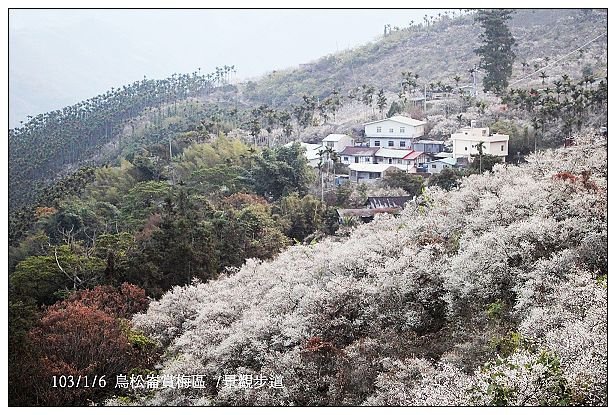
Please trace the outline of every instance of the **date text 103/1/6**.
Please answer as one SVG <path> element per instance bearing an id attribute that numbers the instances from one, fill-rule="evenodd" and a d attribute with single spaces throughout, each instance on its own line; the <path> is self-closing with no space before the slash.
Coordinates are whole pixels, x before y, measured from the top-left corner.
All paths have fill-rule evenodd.
<path id="1" fill-rule="evenodd" d="M 52 378 L 52 387 L 55 388 L 105 388 L 107 385 L 107 380 L 105 379 L 105 375 L 100 376 L 96 375 L 92 376 L 82 375 L 75 376 L 71 375 L 62 375 L 58 376 L 54 375 Z"/>

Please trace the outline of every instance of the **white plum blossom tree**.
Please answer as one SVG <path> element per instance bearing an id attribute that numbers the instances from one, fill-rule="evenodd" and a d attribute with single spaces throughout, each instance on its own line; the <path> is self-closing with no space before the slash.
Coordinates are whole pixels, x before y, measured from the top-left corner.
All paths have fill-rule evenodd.
<path id="1" fill-rule="evenodd" d="M 202 374 L 207 380 L 205 388 L 163 389 L 143 397 L 143 404 L 162 405 L 607 405 L 607 156 L 605 140 L 577 136 L 577 146 L 534 154 L 524 166 L 499 165 L 490 173 L 464 178 L 459 188 L 449 192 L 430 187 L 397 217 L 378 215 L 372 223 L 357 227 L 346 240 L 327 239 L 314 245 L 293 246 L 271 261 L 248 260 L 244 266 L 207 283 L 175 288 L 151 305 L 147 313 L 133 317 L 136 327 L 159 341 L 166 351 L 160 374 Z M 220 378 L 226 375 L 262 379 L 273 376 L 283 377 L 281 387 L 221 387 Z"/>

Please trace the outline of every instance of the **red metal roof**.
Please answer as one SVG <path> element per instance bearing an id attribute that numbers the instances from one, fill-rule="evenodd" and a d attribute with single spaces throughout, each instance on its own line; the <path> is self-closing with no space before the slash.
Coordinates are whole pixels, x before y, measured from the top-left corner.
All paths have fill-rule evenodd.
<path id="1" fill-rule="evenodd" d="M 407 160 L 410 159 L 415 159 L 424 153 L 425 152 L 419 151 L 412 151 L 412 152 L 405 156 L 403 159 Z"/>

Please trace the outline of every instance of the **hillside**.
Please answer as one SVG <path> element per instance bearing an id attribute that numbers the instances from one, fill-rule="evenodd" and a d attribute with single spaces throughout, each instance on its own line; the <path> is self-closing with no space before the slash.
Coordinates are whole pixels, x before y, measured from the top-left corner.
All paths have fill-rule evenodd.
<path id="1" fill-rule="evenodd" d="M 460 75 L 460 85 L 468 84 L 470 76 L 468 70 L 479 61 L 473 52 L 478 40 L 479 27 L 473 23 L 472 14 L 452 17 L 448 14 L 429 24 L 416 23 L 411 27 L 395 30 L 367 45 L 325 57 L 296 69 L 273 72 L 259 80 L 224 88 L 229 67 L 208 75 L 196 74 L 176 75 L 164 80 L 146 80 L 122 87 L 64 109 L 36 116 L 22 126 L 9 131 L 9 205 L 12 210 L 37 202 L 46 187 L 59 178 L 86 164 L 119 163 L 119 159 L 140 150 L 144 145 L 173 142 L 177 154 L 185 133 L 195 133 L 201 121 L 219 125 L 224 120 L 226 131 L 242 126 L 244 130 L 236 134 L 248 139 L 250 110 L 265 105 L 292 114 L 293 106 L 302 103 L 302 95 L 313 96 L 318 100 L 330 96 L 335 87 L 339 91 L 342 108 L 339 122 L 352 121 L 345 129 L 362 119 L 356 115 L 366 110 L 346 102 L 349 90 L 364 84 L 384 89 L 391 103 L 400 89 L 401 73 L 407 70 L 417 74 L 419 86 L 441 82 L 452 85 L 454 75 Z M 529 73 L 606 31 L 607 23 L 605 11 L 560 10 L 520 10 L 510 24 L 517 41 L 517 57 L 513 79 Z M 600 78 L 607 68 L 606 38 L 602 37 L 572 57 L 546 69 L 548 83 L 565 73 L 576 79 L 589 72 Z M 519 86 L 542 85 L 536 76 Z M 336 120 L 329 118 L 329 130 L 336 129 Z M 219 126 L 209 132 L 216 134 Z"/>
<path id="2" fill-rule="evenodd" d="M 469 176 L 451 193 L 431 188 L 398 218 L 383 217 L 357 229 L 345 242 L 327 240 L 314 246 L 293 246 L 271 261 L 250 260 L 238 271 L 232 271 L 212 282 L 175 288 L 134 318 L 135 326 L 163 345 L 166 354 L 160 376 L 203 375 L 203 389 L 164 388 L 131 402 L 158 405 L 543 405 L 603 405 L 607 403 L 606 283 L 607 261 L 607 164 L 605 141 L 579 137 L 577 147 L 538 154 L 526 166 L 501 166 L 494 174 Z M 240 378 L 281 378 L 280 388 L 239 386 Z"/>
<path id="3" fill-rule="evenodd" d="M 480 61 L 473 51 L 479 44 L 478 35 L 481 29 L 474 23 L 472 14 L 453 17 L 445 16 L 431 26 L 419 25 L 395 31 L 368 44 L 357 48 L 328 56 L 295 69 L 273 73 L 256 83 L 248 85 L 245 94 L 252 99 L 275 106 L 287 103 L 297 103 L 303 93 L 326 97 L 334 87 L 346 92 L 364 84 L 375 85 L 395 93 L 400 92 L 401 72 L 408 71 L 419 74 L 421 84 L 440 81 L 451 84 L 455 75 L 461 75 L 461 84 L 469 84 L 471 80 L 468 71 Z M 535 70 L 535 65 L 543 66 L 559 57 L 582 45 L 591 39 L 607 31 L 607 17 L 604 11 L 553 9 L 549 10 L 517 10 L 509 26 L 517 42 L 514 50 L 517 56 L 512 81 Z M 579 78 L 585 66 L 596 72 L 605 71 L 607 67 L 607 37 L 603 37 L 572 58 L 555 65 L 547 71 L 549 76 L 558 77 L 564 72 Z M 534 77 L 535 83 L 540 78 Z"/>
<path id="4" fill-rule="evenodd" d="M 21 127 L 9 131 L 9 207 L 14 208 L 35 200 L 45 186 L 53 182 L 57 175 L 71 171 L 97 158 L 99 163 L 109 161 L 109 156 L 118 154 L 117 147 L 125 147 L 135 143 L 135 130 L 142 130 L 141 136 L 153 135 L 157 138 L 154 142 L 166 141 L 162 135 L 173 116 L 191 124 L 194 130 L 202 114 L 200 106 L 189 99 L 193 95 L 207 95 L 224 83 L 222 73 L 199 75 L 195 73 L 188 75 L 175 75 L 163 80 L 142 80 L 118 89 L 113 88 L 106 93 L 51 113 L 39 114 Z M 148 122 L 140 121 L 145 116 Z"/>
<path id="5" fill-rule="evenodd" d="M 480 28 L 469 14 L 448 13 L 402 29 L 394 27 L 372 43 L 251 82 L 231 84 L 232 66 L 217 67 L 215 73 L 174 74 L 162 80 L 143 79 L 52 113 L 41 114 L 9 133 L 8 392 L 10 406 L 174 405 L 279 406 L 356 405 L 607 406 L 607 86 L 606 11 L 523 10 L 507 21 L 510 11 L 480 11 L 481 19 L 495 19 L 498 34 L 511 44 L 508 23 L 518 40 L 513 80 L 536 71 L 524 82 L 499 83 L 495 93 L 470 93 L 466 86 Z M 511 51 L 496 55 L 504 74 L 511 63 Z M 326 139 L 323 147 L 305 145 L 321 141 L 330 133 L 350 134 Z M 586 42 L 586 47 L 555 61 Z"/>

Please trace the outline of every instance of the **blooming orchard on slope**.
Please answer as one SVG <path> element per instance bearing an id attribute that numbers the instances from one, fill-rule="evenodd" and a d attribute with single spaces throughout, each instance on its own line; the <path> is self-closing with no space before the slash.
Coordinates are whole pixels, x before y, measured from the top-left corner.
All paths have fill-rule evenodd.
<path id="1" fill-rule="evenodd" d="M 312 246 L 293 246 L 271 261 L 249 260 L 243 267 L 208 283 L 174 288 L 133 320 L 137 327 L 161 343 L 167 350 L 161 374 L 205 374 L 211 387 L 197 390 L 164 389 L 144 401 L 156 405 L 202 404 L 265 405 L 601 405 L 607 404 L 607 206 L 607 158 L 605 142 L 594 137 L 577 137 L 578 146 L 539 153 L 522 166 L 498 165 L 492 173 L 464 178 L 459 188 L 450 192 L 431 187 L 398 217 L 378 216 L 372 223 L 357 228 L 345 242 L 326 240 Z M 216 378 L 227 375 L 283 376 L 283 388 L 265 389 L 217 387 Z"/>

